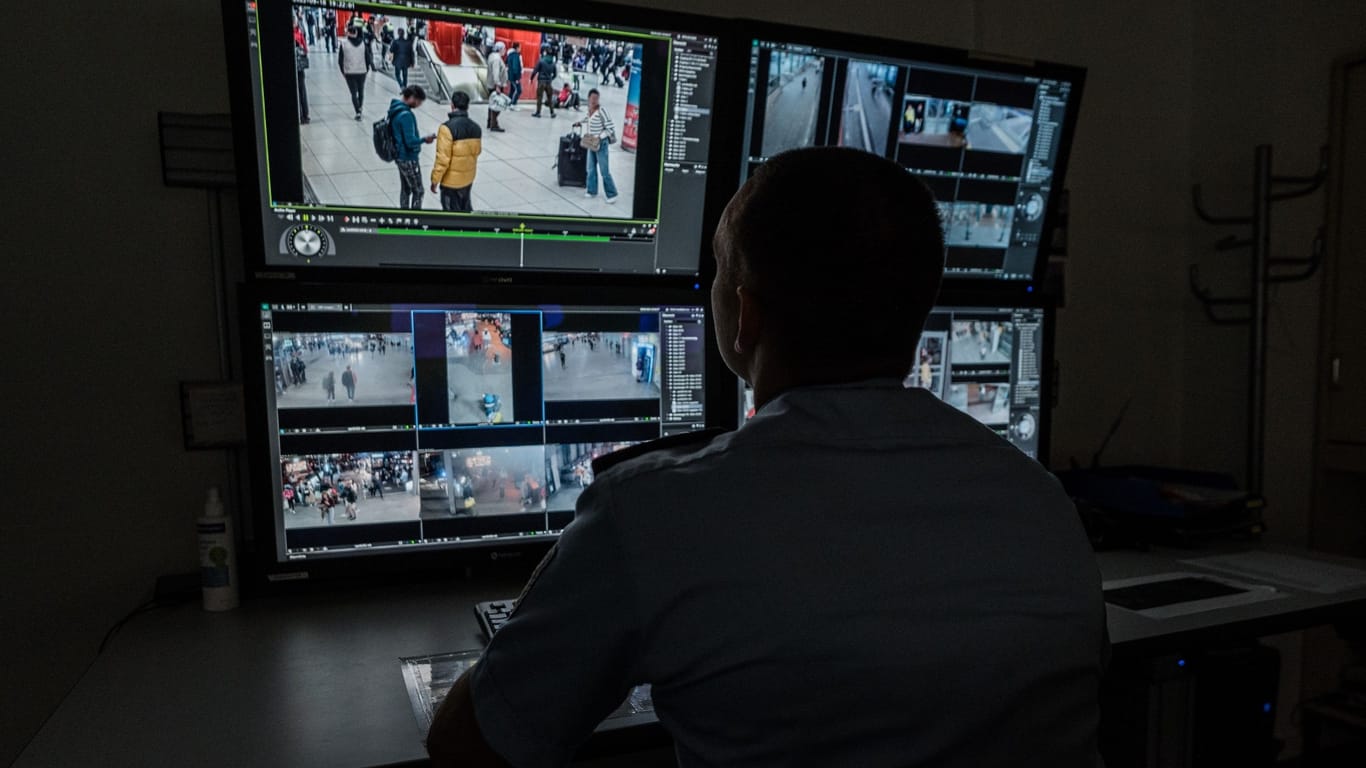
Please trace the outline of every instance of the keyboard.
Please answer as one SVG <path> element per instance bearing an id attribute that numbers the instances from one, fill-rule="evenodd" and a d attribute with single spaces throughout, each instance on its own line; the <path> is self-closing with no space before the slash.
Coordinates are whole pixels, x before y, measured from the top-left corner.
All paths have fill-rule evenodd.
<path id="1" fill-rule="evenodd" d="M 627 725 L 639 722 L 649 722 L 654 720 L 653 714 L 654 710 L 650 685 L 642 685 L 634 688 L 625 701 L 605 719 L 599 730 L 606 728 L 610 730 L 616 724 Z M 475 604 L 475 613 L 481 628 L 489 639 L 506 623 L 517 604 L 517 599 L 509 599 L 482 602 Z"/>

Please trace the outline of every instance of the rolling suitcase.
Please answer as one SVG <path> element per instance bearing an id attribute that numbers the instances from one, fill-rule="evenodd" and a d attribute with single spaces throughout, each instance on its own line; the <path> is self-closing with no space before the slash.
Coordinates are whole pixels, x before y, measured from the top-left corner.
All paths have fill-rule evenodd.
<path id="1" fill-rule="evenodd" d="M 556 165 L 557 175 L 558 186 L 586 187 L 587 165 L 587 150 L 580 145 L 581 131 L 574 130 L 560 138 Z"/>

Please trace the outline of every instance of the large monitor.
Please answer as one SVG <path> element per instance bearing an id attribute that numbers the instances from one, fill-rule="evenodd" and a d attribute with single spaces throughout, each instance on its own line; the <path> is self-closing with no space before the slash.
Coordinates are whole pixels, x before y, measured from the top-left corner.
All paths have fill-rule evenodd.
<path id="1" fill-rule="evenodd" d="M 792 148 L 823 145 L 852 147 L 887 157 L 925 179 L 939 202 L 946 237 L 945 274 L 947 281 L 1032 283 L 1038 279 L 1049 244 L 1056 195 L 1061 191 L 1085 70 L 1061 65 L 980 56 L 964 51 L 772 25 L 753 25 L 749 31 L 749 74 L 741 174 L 746 178 L 771 156 Z"/>
<path id="2" fill-rule="evenodd" d="M 1047 434 L 1050 382 L 1051 337 L 1049 333 L 1048 310 L 1042 307 L 974 307 L 938 306 L 928 316 L 917 351 L 917 361 L 904 382 L 905 387 L 925 389 L 995 431 L 1032 458 L 1047 462 Z M 741 421 L 746 421 L 755 414 L 753 394 L 742 381 L 740 396 Z"/>
<path id="3" fill-rule="evenodd" d="M 552 540 L 573 517 L 576 497 L 593 481 L 591 459 L 628 445 L 707 427 L 708 320 L 696 293 L 680 302 L 542 304 L 481 299 L 440 303 L 404 303 L 376 300 L 370 290 L 336 287 L 312 290 L 302 299 L 296 291 L 258 291 L 245 307 L 249 347 L 258 359 L 247 386 L 256 443 L 252 460 L 258 506 L 256 540 L 268 573 L 297 572 L 317 563 L 387 554 L 405 557 L 470 548 L 489 550 Z"/>
<path id="4" fill-rule="evenodd" d="M 224 0 L 239 158 L 249 253 L 260 250 L 259 269 L 334 275 L 346 268 L 517 273 L 608 275 L 697 275 L 709 218 L 704 210 L 714 150 L 711 137 L 721 38 L 713 20 L 588 3 L 553 7 L 539 0 L 484 0 L 467 5 L 401 0 L 338 3 L 330 0 Z M 377 146 L 404 85 L 422 87 L 427 100 L 412 110 L 418 139 L 430 139 L 401 163 L 381 158 Z M 599 100 L 610 136 L 593 155 L 581 144 L 590 95 Z M 468 121 L 452 121 L 452 97 L 459 92 L 469 99 Z M 506 87 L 491 88 L 514 57 L 521 60 L 521 77 L 506 77 Z M 489 119 L 499 102 L 504 106 L 496 123 Z"/>

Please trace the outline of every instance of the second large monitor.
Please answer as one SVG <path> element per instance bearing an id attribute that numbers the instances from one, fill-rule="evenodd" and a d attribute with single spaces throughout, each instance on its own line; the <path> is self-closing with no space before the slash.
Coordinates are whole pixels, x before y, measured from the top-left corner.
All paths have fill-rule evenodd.
<path id="1" fill-rule="evenodd" d="M 1053 199 L 1061 189 L 1084 73 L 1081 69 L 1038 62 L 1010 62 L 976 57 L 964 51 L 833 34 L 791 27 L 763 25 L 751 29 L 746 120 L 741 174 L 746 178 L 770 157 L 790 148 L 825 145 L 851 147 L 889 158 L 927 181 L 938 201 L 946 235 L 945 276 L 950 280 L 1026 282 L 1037 279 L 1041 253 L 1046 253 Z"/>

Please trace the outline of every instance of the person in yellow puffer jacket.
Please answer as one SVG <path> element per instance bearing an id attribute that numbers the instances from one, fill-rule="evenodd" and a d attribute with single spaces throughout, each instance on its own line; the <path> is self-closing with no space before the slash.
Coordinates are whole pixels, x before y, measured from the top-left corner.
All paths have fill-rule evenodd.
<path id="1" fill-rule="evenodd" d="M 482 149 L 482 129 L 468 117 L 469 95 L 458 91 L 452 97 L 452 107 L 447 122 L 440 126 L 437 133 L 436 159 L 431 176 L 431 192 L 439 192 L 442 209 L 447 211 L 472 212 L 471 190 L 476 174 L 478 157 Z"/>

